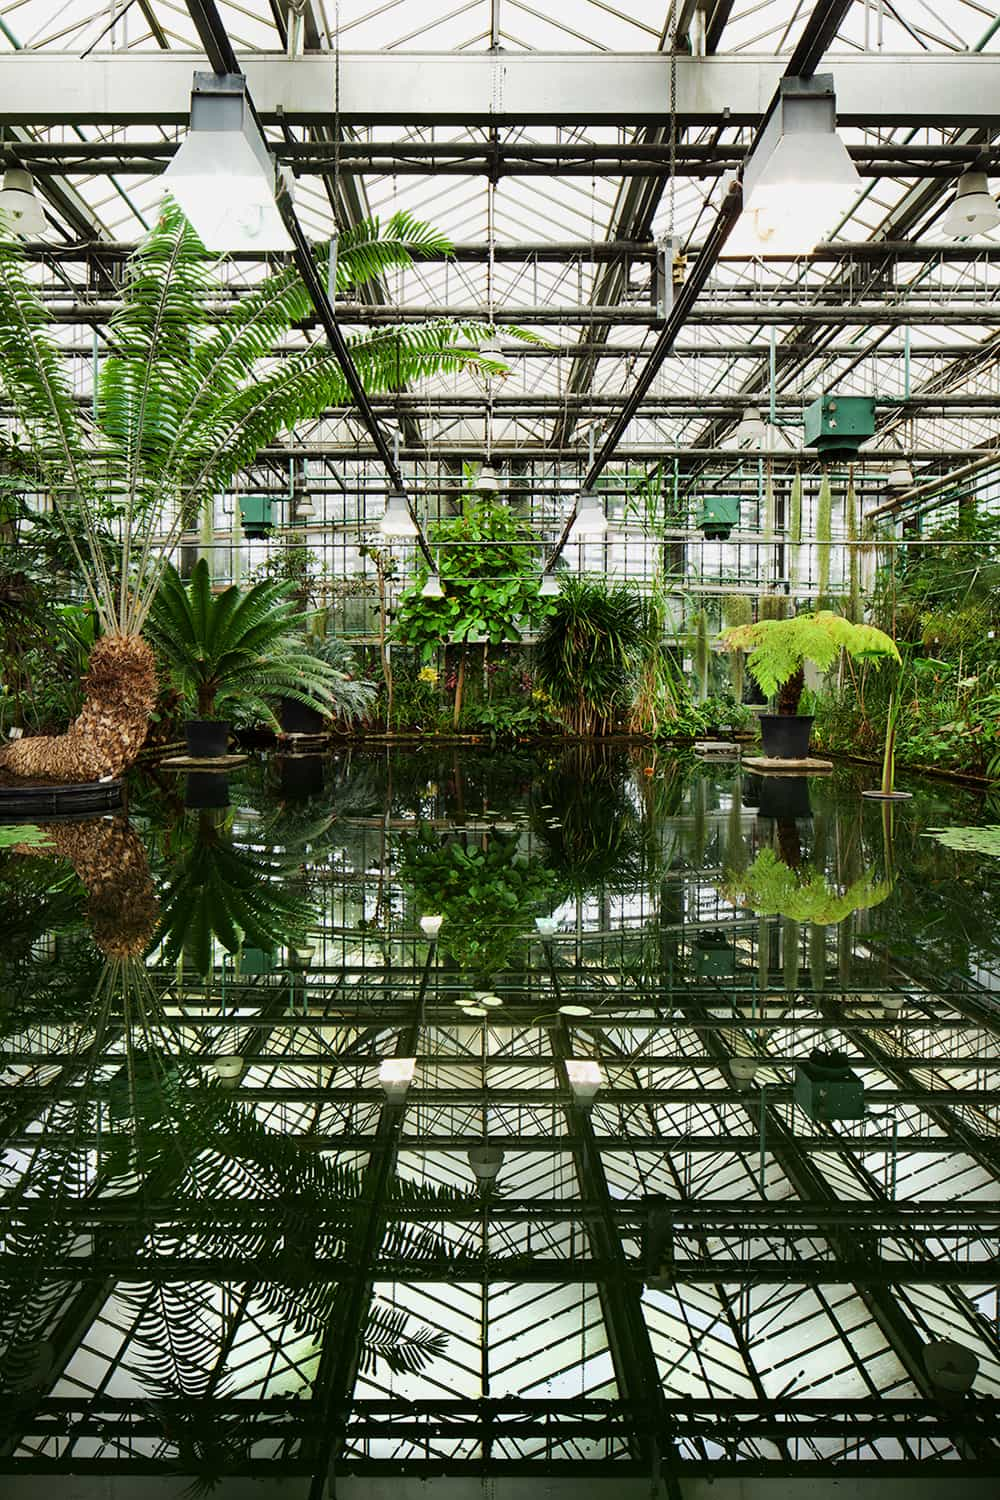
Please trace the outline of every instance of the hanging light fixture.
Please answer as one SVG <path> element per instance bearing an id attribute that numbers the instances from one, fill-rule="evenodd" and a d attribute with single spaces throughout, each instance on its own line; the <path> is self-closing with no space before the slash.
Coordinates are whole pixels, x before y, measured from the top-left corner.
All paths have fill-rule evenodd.
<path id="1" fill-rule="evenodd" d="M 604 1082 L 603 1074 L 599 1063 L 591 1059 L 570 1059 L 565 1063 L 568 1080 L 577 1104 L 585 1106 L 591 1103 Z"/>
<path id="2" fill-rule="evenodd" d="M 969 238 L 988 234 L 1000 224 L 1000 209 L 990 191 L 987 173 L 980 171 L 968 171 L 961 175 L 958 182 L 955 197 L 947 209 L 941 222 L 942 233 L 953 238 Z"/>
<path id="3" fill-rule="evenodd" d="M 477 494 L 491 496 L 498 494 L 500 490 L 500 481 L 499 476 L 493 466 L 488 462 L 484 462 L 480 469 L 474 488 Z"/>
<path id="4" fill-rule="evenodd" d="M 535 925 L 539 935 L 546 938 L 551 937 L 556 933 L 557 927 L 557 921 L 555 917 L 551 916 L 540 916 L 535 919 Z"/>
<path id="5" fill-rule="evenodd" d="M 411 514 L 405 493 L 399 492 L 389 495 L 384 513 L 377 528 L 382 536 L 398 538 L 416 538 L 419 534 L 419 530 Z"/>
<path id="6" fill-rule="evenodd" d="M 767 435 L 767 425 L 762 418 L 758 408 L 748 407 L 744 411 L 734 435 L 737 448 L 759 450 L 764 446 Z"/>
<path id="7" fill-rule="evenodd" d="M 402 1058 L 395 1057 L 382 1060 L 379 1071 L 379 1082 L 390 1102 L 401 1102 L 405 1097 L 415 1075 L 416 1059 L 412 1057 Z"/>
<path id="8" fill-rule="evenodd" d="M 467 1159 L 474 1176 L 481 1183 L 490 1183 L 495 1180 L 504 1162 L 505 1154 L 501 1147 L 485 1144 L 468 1149 Z"/>
<path id="9" fill-rule="evenodd" d="M 576 505 L 576 513 L 569 539 L 575 541 L 597 539 L 606 535 L 608 526 L 602 503 L 598 496 L 592 492 L 584 491 L 579 495 Z"/>
<path id="10" fill-rule="evenodd" d="M 832 75 L 827 74 L 804 78 L 781 79 L 778 101 L 743 169 L 743 214 L 725 248 L 750 252 L 796 254 L 812 251 L 824 232 L 834 226 L 849 210 L 861 186 L 860 177 L 836 129 L 836 101 Z"/>
<path id="11" fill-rule="evenodd" d="M 212 1059 L 214 1069 L 222 1085 L 227 1088 L 235 1088 L 241 1079 L 245 1064 L 244 1058 L 239 1055 L 222 1055 Z"/>
<path id="12" fill-rule="evenodd" d="M 420 917 L 420 926 L 422 931 L 427 938 L 434 940 L 438 937 L 443 923 L 443 915 L 425 915 Z"/>
<path id="13" fill-rule="evenodd" d="M 441 582 L 440 576 L 436 571 L 429 573 L 426 581 L 421 590 L 421 597 L 426 599 L 435 598 L 442 598 L 446 595 Z"/>
<path id="14" fill-rule="evenodd" d="M 44 211 L 37 197 L 33 180 L 29 172 L 21 168 L 13 167 L 7 169 L 0 192 L 0 219 L 5 219 L 16 234 L 23 238 L 36 238 L 45 234 L 49 226 Z"/>
<path id="15" fill-rule="evenodd" d="M 248 106 L 245 78 L 239 74 L 194 73 L 189 131 L 160 179 L 164 190 L 170 193 L 209 251 L 257 250 L 265 252 L 293 250 L 293 242 L 283 222 L 275 191 L 288 191 L 284 178 L 276 176 L 275 163 Z"/>
<path id="16" fill-rule="evenodd" d="M 555 573 L 547 571 L 542 574 L 539 587 L 539 596 L 545 598 L 554 597 L 560 594 L 560 583 Z"/>
<path id="17" fill-rule="evenodd" d="M 894 459 L 886 480 L 886 489 L 893 491 L 904 491 L 914 486 L 914 477 L 912 469 L 904 458 Z"/>

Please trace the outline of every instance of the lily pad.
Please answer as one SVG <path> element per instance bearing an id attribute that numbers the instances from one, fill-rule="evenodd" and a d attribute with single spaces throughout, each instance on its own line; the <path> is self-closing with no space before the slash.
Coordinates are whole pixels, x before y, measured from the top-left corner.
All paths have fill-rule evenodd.
<path id="1" fill-rule="evenodd" d="M 1000 825 L 954 826 L 929 830 L 922 836 L 934 838 L 946 847 L 963 852 L 979 853 L 995 858 L 1000 858 Z"/>

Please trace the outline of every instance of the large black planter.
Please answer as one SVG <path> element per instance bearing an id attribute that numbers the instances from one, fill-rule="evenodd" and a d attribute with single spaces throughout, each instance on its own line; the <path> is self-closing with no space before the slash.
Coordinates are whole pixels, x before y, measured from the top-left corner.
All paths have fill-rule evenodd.
<path id="1" fill-rule="evenodd" d="M 809 745 L 813 715 L 760 715 L 760 723 L 763 753 L 765 757 L 774 759 L 805 760 L 809 755 Z"/>
<path id="2" fill-rule="evenodd" d="M 281 789 L 283 795 L 289 798 L 309 798 L 320 795 L 323 791 L 324 758 L 319 755 L 285 755 L 279 757 Z"/>
<path id="3" fill-rule="evenodd" d="M 197 759 L 206 759 L 224 756 L 227 751 L 229 727 L 228 721 L 208 720 L 192 720 L 185 723 L 185 731 L 187 752 L 190 757 Z"/>
<path id="4" fill-rule="evenodd" d="M 283 734 L 294 734 L 317 735 L 324 733 L 327 727 L 327 721 L 322 714 L 315 709 L 294 699 L 283 697 L 280 701 L 280 721 Z"/>
<path id="5" fill-rule="evenodd" d="M 760 778 L 760 793 L 758 811 L 758 818 L 769 818 L 779 822 L 794 821 L 812 818 L 808 776 L 767 775 Z"/>
<path id="6" fill-rule="evenodd" d="M 213 772 L 201 771 L 187 773 L 185 792 L 185 807 L 192 810 L 210 810 L 226 808 L 230 803 L 228 775 L 224 772 Z"/>

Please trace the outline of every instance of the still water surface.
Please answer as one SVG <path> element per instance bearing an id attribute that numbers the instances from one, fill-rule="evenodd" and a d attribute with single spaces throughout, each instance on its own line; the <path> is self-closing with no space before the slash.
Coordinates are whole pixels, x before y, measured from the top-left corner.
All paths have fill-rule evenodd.
<path id="1" fill-rule="evenodd" d="M 978 1394 L 998 1393 L 995 1243 L 999 861 L 942 847 L 927 830 L 996 819 L 975 795 L 930 782 L 892 810 L 859 798 L 860 773 L 786 781 L 635 749 L 540 753 L 423 752 L 253 759 L 228 778 L 136 778 L 125 816 L 47 826 L 47 846 L 0 851 L 0 1120 L 4 1140 L 0 1208 L 0 1445 L 16 1461 L 127 1467 L 209 1480 L 250 1471 L 298 1476 L 302 1495 L 330 1465 L 398 1465 L 403 1473 L 457 1472 L 497 1457 L 643 1464 L 666 1402 L 780 1400 L 795 1423 L 801 1398 L 927 1397 L 921 1366 L 885 1332 L 902 1317 L 917 1347 L 945 1335 L 976 1351 Z M 788 1458 L 788 1448 L 737 1415 L 725 1442 L 698 1417 L 669 1419 L 676 1464 Z M 827 1444 L 833 1461 L 860 1451 L 848 1435 Z M 436 942 L 420 926 L 441 917 Z"/>

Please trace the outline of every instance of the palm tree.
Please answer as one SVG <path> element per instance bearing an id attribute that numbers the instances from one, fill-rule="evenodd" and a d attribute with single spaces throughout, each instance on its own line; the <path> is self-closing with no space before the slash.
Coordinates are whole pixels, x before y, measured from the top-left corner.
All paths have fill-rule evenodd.
<path id="1" fill-rule="evenodd" d="M 312 651 L 305 635 L 309 617 L 301 611 L 287 582 L 257 584 L 245 592 L 233 586 L 213 595 L 207 561 L 200 559 L 187 588 L 171 565 L 166 568 L 147 623 L 147 635 L 201 718 L 211 718 L 232 701 L 278 728 L 269 700 L 289 697 L 334 718 L 353 719 L 365 711 L 376 696 L 372 687 L 352 681 Z"/>
<path id="2" fill-rule="evenodd" d="M 267 361 L 278 340 L 311 313 L 310 299 L 294 267 L 288 264 L 217 316 L 215 264 L 180 211 L 171 205 L 129 264 L 121 305 L 110 322 L 111 354 L 100 371 L 92 424 L 76 402 L 59 349 L 48 333 L 48 311 L 25 270 L 22 248 L 0 225 L 0 389 L 30 447 L 40 487 L 48 491 L 101 632 L 86 673 L 83 710 L 64 735 L 22 740 L 0 752 L 0 766 L 19 775 L 78 782 L 121 773 L 134 759 L 144 740 L 156 690 L 155 657 L 142 635 L 170 554 L 201 508 L 282 431 L 351 397 L 342 370 L 319 336 L 279 361 Z M 426 324 L 382 329 L 353 340 L 352 355 L 367 390 L 395 390 L 428 374 L 474 366 L 494 373 L 504 368 L 474 348 L 486 329 L 442 320 Z M 341 234 L 337 286 L 357 286 L 417 255 L 446 253 L 449 244 L 435 229 L 399 213 L 384 228 L 376 218 Z M 106 542 L 108 522 L 119 541 L 109 552 Z"/>

